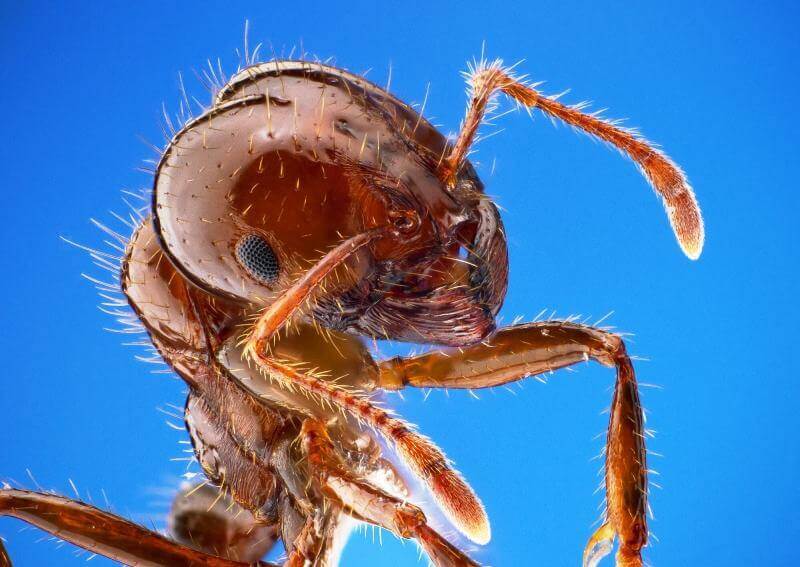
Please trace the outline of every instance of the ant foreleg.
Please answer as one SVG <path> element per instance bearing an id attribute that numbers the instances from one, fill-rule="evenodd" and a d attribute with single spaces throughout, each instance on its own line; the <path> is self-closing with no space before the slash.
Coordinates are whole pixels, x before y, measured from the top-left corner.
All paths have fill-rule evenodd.
<path id="1" fill-rule="evenodd" d="M 0 490 L 0 516 L 11 516 L 27 522 L 63 540 L 95 553 L 127 565 L 142 565 L 172 567 L 186 566 L 229 567 L 243 567 L 251 564 L 234 561 L 206 554 L 184 546 L 132 522 L 84 503 L 52 494 L 5 488 Z M 0 565 L 10 565 L 10 561 L 0 553 Z M 264 567 L 272 564 L 259 562 L 254 564 Z"/>
<path id="2" fill-rule="evenodd" d="M 302 447 L 307 458 L 310 471 L 325 496 L 335 501 L 349 514 L 355 518 L 384 528 L 403 538 L 415 538 L 428 555 L 432 563 L 438 567 L 478 567 L 477 563 L 473 561 L 430 527 L 422 510 L 391 495 L 355 475 L 339 458 L 323 424 L 317 420 L 306 419 L 301 429 Z"/>
<path id="3" fill-rule="evenodd" d="M 380 387 L 391 390 L 407 386 L 475 389 L 495 386 L 566 367 L 590 358 L 606 366 L 617 366 L 617 377 L 607 437 L 606 463 L 607 521 L 592 537 L 584 552 L 584 565 L 594 565 L 611 550 L 615 535 L 620 537 L 617 566 L 641 566 L 641 549 L 647 544 L 647 476 L 643 418 L 633 367 L 620 336 L 592 327 L 565 322 L 549 321 L 513 326 L 500 330 L 482 343 L 465 348 L 425 354 L 409 358 L 393 358 L 380 364 Z"/>

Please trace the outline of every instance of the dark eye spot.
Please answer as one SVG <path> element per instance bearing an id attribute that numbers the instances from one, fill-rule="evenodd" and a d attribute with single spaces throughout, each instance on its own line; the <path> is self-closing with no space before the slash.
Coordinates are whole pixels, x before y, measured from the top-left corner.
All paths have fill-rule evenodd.
<path id="1" fill-rule="evenodd" d="M 402 211 L 389 211 L 389 217 L 397 230 L 404 233 L 408 233 L 417 229 L 419 225 L 419 217 L 416 212 L 408 210 Z"/>
<path id="2" fill-rule="evenodd" d="M 275 282 L 279 275 L 279 263 L 276 255 L 272 248 L 267 241 L 257 234 L 250 234 L 241 238 L 236 245 L 235 250 L 236 257 L 239 262 L 251 276 L 260 282 L 266 284 L 271 284 Z"/>

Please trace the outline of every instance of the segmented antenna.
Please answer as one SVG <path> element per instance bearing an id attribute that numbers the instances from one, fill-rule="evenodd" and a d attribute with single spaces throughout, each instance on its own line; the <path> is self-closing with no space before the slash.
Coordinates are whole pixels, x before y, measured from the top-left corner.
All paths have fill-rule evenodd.
<path id="1" fill-rule="evenodd" d="M 567 106 L 557 101 L 557 97 L 547 97 L 535 90 L 536 84 L 528 84 L 523 77 L 513 76 L 512 69 L 504 66 L 502 60 L 497 59 L 490 63 L 484 60 L 469 67 L 465 75 L 469 85 L 470 103 L 458 137 L 448 156 L 443 160 L 439 171 L 441 178 L 451 186 L 455 184 L 457 174 L 467 157 L 483 117 L 492 111 L 494 93 L 502 92 L 529 109 L 535 108 L 615 147 L 632 159 L 662 199 L 674 232 L 683 251 L 691 260 L 700 257 L 704 242 L 704 227 L 699 207 L 693 191 L 684 173 L 670 158 L 650 144 L 636 130 L 621 128 L 617 122 L 582 112 L 585 104 Z"/>

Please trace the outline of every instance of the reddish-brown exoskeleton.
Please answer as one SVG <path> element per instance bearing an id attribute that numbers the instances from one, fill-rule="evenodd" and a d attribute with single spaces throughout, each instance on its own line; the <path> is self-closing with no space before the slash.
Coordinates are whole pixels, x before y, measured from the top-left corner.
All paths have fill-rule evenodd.
<path id="1" fill-rule="evenodd" d="M 508 267 L 506 239 L 498 212 L 466 157 L 491 99 L 498 91 L 616 146 L 633 159 L 662 198 L 681 247 L 690 258 L 698 258 L 703 244 L 702 220 L 693 193 L 681 171 L 669 159 L 632 132 L 544 96 L 496 62 L 469 69 L 469 107 L 458 138 L 452 144 L 413 109 L 374 84 L 340 69 L 302 61 L 274 61 L 245 68 L 219 89 L 210 108 L 176 132 L 157 165 L 151 207 L 128 242 L 120 276 L 124 294 L 163 358 L 189 386 L 184 420 L 207 482 L 179 496 L 171 517 L 172 540 L 90 506 L 52 495 L 13 489 L 0 490 L 0 513 L 21 518 L 79 546 L 132 565 L 236 565 L 257 562 L 278 537 L 287 547 L 286 565 L 334 565 L 350 517 L 416 540 L 436 566 L 476 564 L 431 528 L 420 508 L 408 502 L 405 482 L 381 453 L 389 446 L 424 484 L 453 525 L 480 545 L 490 541 L 490 524 L 479 499 L 435 444 L 372 399 L 372 392 L 407 388 L 482 388 L 495 386 L 591 359 L 617 370 L 607 438 L 605 523 L 588 541 L 583 564 L 595 565 L 618 537 L 617 565 L 641 565 L 641 550 L 647 543 L 647 489 L 643 421 L 633 367 L 620 337 L 601 329 L 558 320 L 496 328 L 494 321 L 506 293 Z M 441 345 L 442 351 L 375 362 L 361 340 L 365 337 Z M 212 506 L 223 494 L 232 501 L 225 513 Z"/>

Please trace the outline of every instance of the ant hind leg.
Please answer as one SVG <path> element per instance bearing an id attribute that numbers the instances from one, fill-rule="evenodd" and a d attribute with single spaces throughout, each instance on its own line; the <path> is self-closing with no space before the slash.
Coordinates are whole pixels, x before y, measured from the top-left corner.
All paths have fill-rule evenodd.
<path id="1" fill-rule="evenodd" d="M 135 565 L 152 565 L 172 567 L 203 565 L 209 567 L 244 567 L 249 564 L 221 558 L 189 548 L 125 519 L 84 503 L 53 494 L 0 487 L 0 516 L 11 516 L 27 522 L 67 542 L 124 564 Z M 11 565 L 7 555 L 0 555 L 0 565 Z M 257 563 L 264 567 L 270 564 Z"/>

